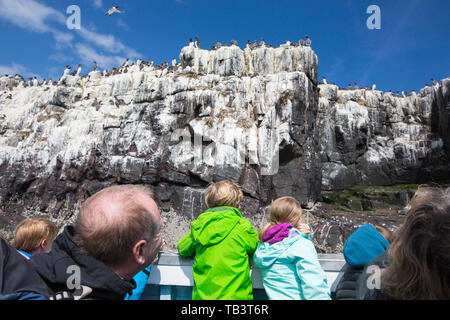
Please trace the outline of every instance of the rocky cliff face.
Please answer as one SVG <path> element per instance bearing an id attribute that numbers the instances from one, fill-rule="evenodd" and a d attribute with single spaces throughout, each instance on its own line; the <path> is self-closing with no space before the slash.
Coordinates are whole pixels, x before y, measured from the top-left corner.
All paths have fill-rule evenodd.
<path id="1" fill-rule="evenodd" d="M 9 238 L 17 222 L 24 217 L 39 215 L 51 217 L 62 226 L 73 221 L 83 200 L 104 187 L 117 183 L 146 184 L 153 189 L 165 223 L 165 238 L 170 248 L 189 229 L 188 223 L 204 210 L 203 192 L 208 183 L 226 178 L 240 182 L 245 195 L 241 207 L 243 213 L 258 229 L 263 222 L 264 208 L 277 196 L 292 195 L 308 207 L 321 198 L 321 190 L 334 190 L 362 184 L 394 184 L 449 177 L 448 159 L 444 146 L 449 144 L 448 114 L 450 79 L 442 80 L 438 86 L 425 88 L 417 94 L 402 98 L 378 91 L 362 90 L 344 90 L 332 85 L 317 84 L 318 59 L 310 47 L 286 44 L 276 48 L 265 46 L 243 50 L 234 45 L 208 51 L 189 46 L 182 49 L 178 65 L 169 67 L 141 63 L 115 70 L 106 75 L 95 70 L 84 76 L 64 76 L 58 84 L 27 86 L 19 76 L 0 77 L 0 228 L 3 236 Z"/>
<path id="2" fill-rule="evenodd" d="M 423 183 L 432 181 L 448 183 L 450 179 L 450 167 L 448 161 L 449 140 L 448 121 L 450 114 L 450 77 L 441 81 L 439 85 L 423 88 L 420 92 L 402 96 L 367 89 L 353 90 L 340 89 L 333 85 L 319 85 L 319 108 L 318 125 L 320 132 L 320 156 L 322 164 L 322 190 L 337 190 L 359 185 L 389 185 L 415 183 Z"/>

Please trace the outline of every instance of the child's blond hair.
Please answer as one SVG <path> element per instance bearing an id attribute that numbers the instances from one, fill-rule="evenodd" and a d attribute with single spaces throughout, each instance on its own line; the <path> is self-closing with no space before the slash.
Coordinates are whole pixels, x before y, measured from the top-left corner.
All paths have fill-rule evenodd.
<path id="1" fill-rule="evenodd" d="M 205 203 L 208 208 L 220 206 L 226 206 L 238 208 L 243 197 L 243 193 L 240 186 L 236 183 L 228 180 L 224 180 L 209 185 L 205 192 Z"/>
<path id="2" fill-rule="evenodd" d="M 262 241 L 263 236 L 266 231 L 272 227 L 278 224 L 283 223 L 291 223 L 295 227 L 297 227 L 298 222 L 301 221 L 302 214 L 302 210 L 301 205 L 295 198 L 288 196 L 284 196 L 286 197 L 281 197 L 275 200 L 268 209 L 271 221 L 264 226 L 259 232 L 259 240 Z"/>
<path id="3" fill-rule="evenodd" d="M 56 237 L 58 233 L 58 229 L 55 223 L 45 218 L 30 218 L 22 221 L 18 225 L 15 230 L 15 236 L 13 241 L 12 246 L 19 250 L 24 251 L 29 253 L 40 246 L 42 241 L 45 240 L 48 242 L 52 242 Z"/>

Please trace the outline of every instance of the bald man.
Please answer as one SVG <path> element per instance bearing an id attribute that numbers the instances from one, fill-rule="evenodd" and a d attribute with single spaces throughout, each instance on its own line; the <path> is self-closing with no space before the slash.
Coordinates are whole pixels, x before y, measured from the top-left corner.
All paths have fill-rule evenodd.
<path id="1" fill-rule="evenodd" d="M 54 299 L 122 299 L 136 287 L 133 277 L 143 269 L 157 261 L 159 252 L 163 243 L 161 232 L 162 221 L 151 191 L 144 186 L 134 185 L 121 185 L 106 188 L 93 195 L 85 201 L 74 225 L 66 227 L 62 233 L 55 239 L 50 254 L 32 256 L 31 263 L 35 269 L 46 282 Z"/>

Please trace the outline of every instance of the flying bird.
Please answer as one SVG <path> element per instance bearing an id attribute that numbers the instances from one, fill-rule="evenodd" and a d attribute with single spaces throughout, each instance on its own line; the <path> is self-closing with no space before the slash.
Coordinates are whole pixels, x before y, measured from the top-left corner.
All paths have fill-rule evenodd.
<path id="1" fill-rule="evenodd" d="M 104 15 L 110 16 L 114 13 L 116 12 L 119 13 L 124 13 L 124 11 L 122 11 L 118 10 L 119 6 L 114 6 L 110 8 L 109 8 L 108 12 Z"/>

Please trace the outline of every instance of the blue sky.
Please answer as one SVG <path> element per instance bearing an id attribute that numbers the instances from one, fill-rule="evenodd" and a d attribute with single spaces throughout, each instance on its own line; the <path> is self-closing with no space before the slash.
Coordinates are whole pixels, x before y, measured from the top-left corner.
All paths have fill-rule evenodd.
<path id="1" fill-rule="evenodd" d="M 0 74 L 11 74 L 18 73 L 25 77 L 36 76 L 40 78 L 60 78 L 66 63 L 74 67 L 80 62 L 83 66 L 83 74 L 91 70 L 93 60 L 97 61 L 102 69 L 120 65 L 125 58 L 153 60 L 157 63 L 179 57 L 180 50 L 192 38 L 199 36 L 202 47 L 209 49 L 218 40 L 225 43 L 235 38 L 242 48 L 247 41 L 264 38 L 266 42 L 276 46 L 285 41 L 296 41 L 308 34 L 312 40 L 312 46 L 319 58 L 319 80 L 325 74 L 329 82 L 344 87 L 356 81 L 361 86 L 371 86 L 374 82 L 380 90 L 418 90 L 430 82 L 431 76 L 438 80 L 450 76 L 450 0 L 370 0 L 323 0 L 319 1 L 281 0 L 104 0 L 0 0 L 0 38 L 2 42 L 0 53 Z M 66 27 L 67 9 L 71 5 L 79 5 L 81 12 L 81 30 L 70 30 Z M 369 5 L 379 5 L 381 12 L 381 30 L 369 30 L 365 24 L 370 15 L 365 12 Z M 125 13 L 106 17 L 105 13 L 112 5 L 118 5 Z"/>

